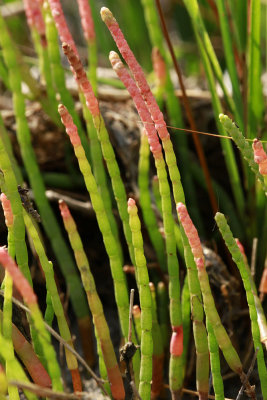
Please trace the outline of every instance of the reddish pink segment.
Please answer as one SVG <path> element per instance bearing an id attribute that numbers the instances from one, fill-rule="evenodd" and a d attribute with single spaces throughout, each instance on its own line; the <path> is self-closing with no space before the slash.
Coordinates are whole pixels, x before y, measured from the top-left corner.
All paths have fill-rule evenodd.
<path id="1" fill-rule="evenodd" d="M 128 201 L 128 206 L 129 208 L 133 208 L 136 204 L 135 200 L 131 198 L 129 198 Z"/>
<path id="2" fill-rule="evenodd" d="M 149 143 L 151 151 L 156 159 L 157 158 L 162 157 L 162 148 L 153 122 L 147 107 L 135 82 L 125 68 L 122 63 L 117 53 L 113 51 L 110 54 L 109 58 L 113 68 L 117 74 L 120 79 L 123 83 L 130 94 L 136 106 L 137 110 L 145 128 Z"/>
<path id="3" fill-rule="evenodd" d="M 40 36 L 42 45 L 44 46 L 46 45 L 45 32 L 45 24 L 42 13 L 41 9 L 42 7 L 42 0 L 24 0 L 24 7 L 27 20 L 28 24 L 31 28 L 35 28 L 38 32 Z"/>
<path id="4" fill-rule="evenodd" d="M 200 240 L 196 229 L 188 213 L 186 206 L 182 203 L 181 202 L 177 204 L 177 212 L 179 216 L 179 218 L 184 229 L 186 235 L 189 241 L 190 246 L 197 266 L 197 268 L 201 269 L 204 268 L 205 264 L 204 260 L 204 256 Z"/>
<path id="5" fill-rule="evenodd" d="M 13 215 L 11 207 L 11 204 L 9 200 L 5 194 L 3 192 L 0 197 L 1 199 L 3 209 L 5 218 L 5 222 L 7 227 L 12 227 L 13 223 Z"/>
<path id="6" fill-rule="evenodd" d="M 61 42 L 65 42 L 69 43 L 69 44 L 75 53 L 75 54 L 79 54 L 78 53 L 75 43 L 69 30 L 65 19 L 60 0 L 48 0 L 51 10 L 60 38 Z"/>
<path id="7" fill-rule="evenodd" d="M 170 354 L 178 357 L 182 355 L 183 351 L 183 329 L 182 325 L 177 327 L 172 326 L 172 330 L 173 332 L 171 337 L 170 346 Z"/>
<path id="8" fill-rule="evenodd" d="M 78 134 L 77 128 L 73 122 L 72 118 L 68 111 L 64 105 L 60 104 L 58 107 L 58 111 L 61 117 L 61 120 L 65 127 L 67 133 L 73 146 L 76 147 L 80 146 L 81 144 L 80 138 Z"/>
<path id="9" fill-rule="evenodd" d="M 24 364 L 33 380 L 35 384 L 45 387 L 51 387 L 51 380 L 47 372 L 40 361 L 36 355 L 32 346 L 24 337 L 22 334 L 14 324 L 12 324 L 12 339 L 16 353 Z"/>
<path id="10" fill-rule="evenodd" d="M 6 249 L 2 247 L 0 249 L 0 261 L 1 265 L 6 269 L 11 276 L 13 280 L 14 284 L 26 303 L 30 306 L 34 304 L 37 304 L 37 298 L 33 291 L 33 290 L 26 278 L 23 275 L 12 258 L 9 255 Z"/>
<path id="11" fill-rule="evenodd" d="M 259 164 L 259 172 L 263 175 L 267 175 L 267 155 L 263 148 L 262 144 L 258 139 L 254 139 L 253 144 L 254 157 L 254 161 L 258 164 Z"/>
<path id="12" fill-rule="evenodd" d="M 167 130 L 165 121 L 147 82 L 143 71 L 141 67 L 136 60 L 134 55 L 129 47 L 119 26 L 116 20 L 108 8 L 102 7 L 101 12 L 101 16 L 103 20 L 106 24 L 112 35 L 116 43 L 119 50 L 129 67 L 132 72 L 141 92 L 143 98 L 146 103 L 153 120 L 154 120 L 156 129 L 159 135 L 162 140 L 169 138 L 169 134 Z"/>
<path id="13" fill-rule="evenodd" d="M 81 89 L 84 95 L 86 100 L 86 104 L 90 111 L 93 117 L 100 117 L 100 112 L 98 102 L 95 96 L 91 85 L 83 68 L 81 61 L 78 56 L 73 50 L 69 44 L 64 42 L 62 46 L 64 53 L 67 57 L 69 62 L 76 81 L 78 85 Z"/>
<path id="14" fill-rule="evenodd" d="M 95 37 L 94 22 L 93 22 L 91 10 L 90 5 L 88 0 L 77 0 L 79 8 L 79 12 L 81 17 L 81 22 L 85 38 L 89 41 L 94 41 Z"/>
<path id="15" fill-rule="evenodd" d="M 69 219 L 71 216 L 69 209 L 66 203 L 62 200 L 59 201 L 59 206 L 62 218 L 63 218 L 63 220 Z"/>

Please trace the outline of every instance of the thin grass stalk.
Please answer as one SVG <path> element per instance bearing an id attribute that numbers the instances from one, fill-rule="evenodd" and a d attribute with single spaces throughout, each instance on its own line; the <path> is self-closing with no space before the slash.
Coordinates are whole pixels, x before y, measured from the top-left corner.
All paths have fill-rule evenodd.
<path id="1" fill-rule="evenodd" d="M 161 145 L 147 107 L 134 81 L 124 67 L 117 53 L 111 52 L 109 57 L 113 68 L 129 92 L 134 102 L 146 132 L 151 151 L 153 155 L 157 172 L 159 179 L 159 185 L 161 197 L 163 214 L 163 222 L 166 239 L 166 244 L 167 262 L 169 277 L 170 316 L 171 323 L 173 332 L 170 347 L 171 358 L 170 361 L 170 388 L 174 396 L 179 394 L 182 384 L 182 378 L 180 366 L 182 351 L 182 341 L 183 334 L 182 327 L 180 301 L 179 266 L 176 251 L 176 246 L 174 234 L 174 224 L 172 214 L 172 209 L 170 189 Z"/>
<path id="2" fill-rule="evenodd" d="M 15 358 L 14 349 L 12 341 L 12 302 L 13 282 L 11 277 L 6 271 L 4 283 L 5 287 L 3 309 L 3 313 L 2 328 L 3 336 L 6 340 L 9 346 L 10 357 Z M 0 196 L 5 218 L 5 223 L 8 229 L 8 251 L 10 256 L 14 259 L 15 257 L 15 244 L 14 240 L 13 219 L 14 221 L 10 202 L 3 192 Z M 8 386 L 8 393 L 11 400 L 19 400 L 19 396 L 18 389 L 9 385 Z M 6 375 L 8 380 L 11 378 L 12 374 L 10 375 L 10 358 L 6 362 Z"/>
<path id="3" fill-rule="evenodd" d="M 155 214 L 151 207 L 151 200 L 149 188 L 149 158 L 150 152 L 149 145 L 145 131 L 142 131 L 140 143 L 139 157 L 138 172 L 138 185 L 140 193 L 139 196 L 139 200 L 145 224 L 149 234 L 150 239 L 155 250 L 160 266 L 163 271 L 167 270 L 165 254 L 165 247 L 163 239 L 159 231 Z"/>
<path id="4" fill-rule="evenodd" d="M 261 0 L 251 0 L 249 12 L 250 21 L 248 23 L 248 72 L 247 95 L 247 138 L 253 138 L 257 132 L 260 124 L 262 124 L 264 107 L 263 98 L 261 78 Z"/>
<path id="5" fill-rule="evenodd" d="M 189 347 L 189 343 L 191 326 L 191 315 L 190 298 L 190 294 L 188 280 L 188 275 L 186 275 L 184 280 L 184 284 L 182 290 L 181 306 L 182 310 L 182 314 L 183 332 L 184 332 L 183 339 L 183 346 L 182 363 L 183 373 L 185 376 L 186 369 L 187 359 Z"/>
<path id="6" fill-rule="evenodd" d="M 190 15 L 194 31 L 197 38 L 198 46 L 201 42 L 203 46 L 211 64 L 215 75 L 223 91 L 225 98 L 229 108 L 234 114 L 239 126 L 243 129 L 244 125 L 243 126 L 242 114 L 241 110 L 237 106 L 233 100 L 230 96 L 226 87 L 224 83 L 222 71 L 210 39 L 202 18 L 197 0 L 184 0 L 184 3 L 189 14 Z M 202 52 L 201 48 L 200 50 L 201 54 Z"/>
<path id="7" fill-rule="evenodd" d="M 31 313 L 32 320 L 36 330 L 39 332 L 39 338 L 42 348 L 44 355 L 46 359 L 48 371 L 51 378 L 52 384 L 52 388 L 55 390 L 62 391 L 63 390 L 60 378 L 60 370 L 57 361 L 55 352 L 51 342 L 50 336 L 45 327 L 41 312 L 38 306 L 37 298 L 32 289 L 32 288 L 27 280 L 22 274 L 15 263 L 4 248 L 0 248 L 0 262 L 3 267 L 9 272 L 17 289 L 30 309 L 32 314 Z"/>
<path id="8" fill-rule="evenodd" d="M 163 379 L 164 357 L 164 350 L 160 326 L 158 322 L 157 311 L 156 291 L 154 284 L 150 282 L 149 285 L 151 294 L 152 304 L 152 327 L 153 349 L 153 362 L 151 392 L 151 399 L 157 399 L 160 395 L 163 389 Z"/>
<path id="9" fill-rule="evenodd" d="M 31 186 L 34 192 L 35 199 L 41 216 L 44 228 L 51 242 L 54 251 L 64 276 L 65 277 L 73 306 L 78 319 L 88 318 L 88 307 L 85 300 L 84 293 L 80 290 L 81 286 L 70 252 L 63 239 L 55 217 L 53 213 L 50 205 L 45 195 L 45 187 L 42 178 L 31 143 L 30 133 L 25 114 L 25 110 L 24 97 L 21 91 L 21 78 L 15 53 L 3 18 L 0 15 L 0 28 L 2 33 L 0 36 L 0 42 L 2 46 L 4 58 L 9 69 L 9 79 L 13 94 L 13 101 L 17 124 L 17 135 L 23 159 L 29 178 Z M 10 192 L 7 194 L 11 201 Z M 14 217 L 16 214 L 13 209 Z"/>
<path id="10" fill-rule="evenodd" d="M 54 271 L 52 262 L 49 261 L 46 255 L 41 239 L 35 226 L 30 216 L 29 216 L 24 209 L 24 219 L 29 235 L 32 239 L 35 250 L 39 258 L 40 263 L 45 276 L 46 284 L 47 291 L 51 297 L 53 309 L 57 319 L 60 334 L 65 341 L 73 348 L 74 348 L 69 327 L 67 322 L 61 300 L 60 299 L 56 283 L 54 277 Z M 75 391 L 82 391 L 82 385 L 80 375 L 78 368 L 78 363 L 76 358 L 69 350 L 65 348 L 65 353 L 67 366 L 70 371 L 72 377 L 73 389 Z"/>
<path id="11" fill-rule="evenodd" d="M 59 105 L 59 112 L 63 123 L 69 136 L 74 149 L 75 154 L 78 160 L 79 166 L 84 178 L 87 189 L 90 196 L 93 207 L 95 211 L 99 227 L 102 234 L 106 250 L 109 257 L 112 276 L 114 283 L 115 295 L 123 337 L 127 340 L 128 336 L 128 316 L 129 304 L 127 288 L 125 278 L 122 267 L 119 250 L 115 239 L 112 233 L 111 229 L 105 210 L 102 198 L 99 193 L 95 179 L 92 173 L 90 165 L 87 160 L 77 132 L 77 128 L 73 123 L 72 119 L 66 108 L 62 105 Z M 134 365 L 134 370 L 138 370 L 138 351 L 133 359 Z M 135 340 L 134 330 L 133 332 L 133 340 Z"/>
<path id="12" fill-rule="evenodd" d="M 220 359 L 218 343 L 217 344 L 216 338 L 213 331 L 212 324 L 210 323 L 208 318 L 206 318 L 206 323 L 208 334 L 208 343 L 210 355 L 210 359 L 212 378 L 213 387 L 215 395 L 215 400 L 224 400 L 225 396 L 224 395 L 224 389 L 223 382 L 220 365 Z"/>
<path id="13" fill-rule="evenodd" d="M 267 350 L 267 324 L 265 315 L 262 304 L 258 296 L 256 286 L 252 276 L 251 270 L 248 264 L 248 261 L 242 243 L 238 240 L 240 239 L 235 239 L 236 242 L 243 257 L 244 262 L 248 275 L 254 299 L 255 306 L 257 314 L 257 318 L 260 334 L 261 341 L 265 346 Z"/>
<path id="14" fill-rule="evenodd" d="M 86 293 L 88 302 L 93 318 L 95 329 L 107 371 L 107 374 L 110 382 L 111 392 L 114 399 L 124 399 L 125 395 L 122 378 L 118 365 L 112 342 L 110 336 L 109 328 L 106 321 L 101 301 L 97 293 L 94 278 L 91 272 L 88 260 L 83 248 L 83 245 L 75 223 L 65 202 L 60 200 L 59 205 L 65 228 L 68 234 L 72 249 L 73 249 L 76 261 Z"/>
<path id="15" fill-rule="evenodd" d="M 167 312 L 166 314 L 166 310 L 168 307 L 168 294 L 167 289 L 164 283 L 163 282 L 159 282 L 157 286 L 157 301 L 158 319 L 160 327 L 161 333 L 162 343 L 165 350 L 168 347 L 169 343 L 170 334 L 169 333 L 169 316 Z"/>
<path id="16" fill-rule="evenodd" d="M 226 360 L 231 369 L 239 375 L 242 382 L 244 383 L 245 375 L 242 369 L 242 365 L 238 355 L 232 344 L 226 331 L 222 324 L 215 305 L 213 296 L 212 295 L 207 272 L 205 266 L 205 259 L 199 237 L 197 231 L 192 222 L 188 213 L 185 205 L 181 203 L 177 203 L 177 211 L 182 225 L 188 238 L 197 268 L 199 281 L 203 298 L 204 308 L 207 317 L 211 324 L 218 344 L 221 349 Z M 247 390 L 254 394 L 254 389 L 246 382 Z"/>
<path id="17" fill-rule="evenodd" d="M 215 217 L 216 222 L 234 261 L 238 267 L 243 283 L 246 293 L 247 301 L 249 309 L 249 313 L 251 322 L 252 335 L 254 344 L 255 352 L 257 348 L 258 350 L 257 356 L 258 372 L 259 374 L 263 399 L 267 399 L 267 371 L 262 346 L 260 342 L 260 333 L 258 324 L 257 319 L 257 313 L 254 300 L 253 293 L 249 276 L 248 272 L 245 265 L 243 256 L 236 242 L 233 237 L 232 233 L 224 215 L 218 212 Z"/>
<path id="18" fill-rule="evenodd" d="M 101 146 L 103 156 L 106 162 L 112 185 L 113 190 L 117 204 L 120 217 L 122 221 L 123 228 L 129 251 L 132 263 L 134 264 L 134 256 L 133 247 L 131 241 L 131 234 L 129 226 L 127 211 L 127 201 L 125 188 L 121 178 L 120 171 L 118 166 L 113 148 L 110 142 L 109 135 L 106 129 L 104 121 L 99 109 L 99 104 L 94 94 L 90 83 L 88 80 L 80 60 L 74 53 L 71 48 L 67 43 L 63 43 L 62 47 L 64 52 L 68 59 L 77 82 L 86 99 L 86 104 L 92 116 L 93 120 Z"/>
<path id="19" fill-rule="evenodd" d="M 232 21 L 234 26 L 234 33 L 237 45 L 239 52 L 245 54 L 247 47 L 247 38 L 248 40 L 247 29 L 248 25 L 247 24 L 247 14 L 248 16 L 247 8 L 249 3 L 242 0 L 238 0 L 234 1 L 228 1 L 229 6 L 231 10 L 232 17 Z"/>
<path id="20" fill-rule="evenodd" d="M 90 4 L 90 0 L 78 0 L 79 12 L 81 18 L 81 22 L 85 39 L 87 41 L 88 51 L 88 64 L 89 62 L 88 71 L 88 76 L 90 83 L 91 81 L 92 89 L 97 97 L 97 66 L 98 62 L 97 49 L 96 36 L 94 26 L 94 22 L 92 16 Z"/>
<path id="21" fill-rule="evenodd" d="M 158 107 L 147 83 L 143 72 L 140 66 L 137 62 L 124 37 L 117 23 L 111 12 L 106 8 L 101 8 L 101 17 L 108 27 L 120 51 L 130 68 L 138 84 L 141 94 L 146 102 L 157 129 L 159 135 L 162 141 L 165 152 L 166 161 L 168 166 L 173 188 L 173 192 L 175 200 L 184 199 L 184 194 L 180 179 L 180 174 L 177 166 L 176 159 L 163 116 Z M 182 231 L 183 240 L 185 251 L 185 257 L 187 262 L 187 266 L 190 266 L 190 278 L 191 286 L 189 283 L 190 293 L 196 294 L 195 298 L 192 294 L 192 314 L 195 318 L 194 329 L 196 345 L 198 348 L 197 352 L 199 356 L 198 359 L 197 374 L 198 390 L 204 394 L 208 392 L 208 375 L 209 371 L 208 366 L 208 351 L 206 331 L 203 322 L 203 310 L 197 299 L 201 298 L 200 289 L 196 275 L 196 268 L 192 269 L 192 264 L 194 267 L 194 261 L 188 243 L 186 236 Z M 157 150 L 158 147 L 157 142 L 154 137 L 151 143 Z M 178 379 L 178 387 L 181 383 L 181 379 Z M 179 390 L 174 393 L 179 396 Z M 148 130 L 151 124 L 146 125 Z M 204 364 L 207 368 L 202 368 Z M 179 370 L 179 378 L 180 376 L 180 367 Z M 145 121 L 148 121 L 146 117 Z"/>
<path id="22" fill-rule="evenodd" d="M 236 105 L 236 106 L 240 113 L 240 117 L 244 120 L 243 105 L 240 87 L 240 83 L 238 77 L 236 65 L 236 61 L 234 55 L 233 46 L 229 21 L 228 22 L 227 7 L 226 2 L 222 0 L 216 0 L 217 8 L 219 17 L 222 36 L 224 51 L 226 62 L 227 67 L 231 81 L 232 86 L 233 90 L 233 99 Z"/>
<path id="23" fill-rule="evenodd" d="M 137 208 L 134 200 L 130 198 L 128 201 L 129 222 L 132 234 L 132 240 L 134 249 L 136 264 L 136 277 L 139 290 L 141 313 L 141 353 L 140 374 L 139 393 L 142 400 L 150 400 L 151 396 L 152 364 L 153 349 L 152 326 L 152 301 L 149 286 L 149 280 L 148 271 L 144 254 L 143 244 L 143 240 L 141 232 L 141 224 L 137 212 Z"/>
<path id="24" fill-rule="evenodd" d="M 221 141 L 221 145 L 225 159 L 227 169 L 232 190 L 239 215 L 240 215 L 242 219 L 245 211 L 245 204 L 244 195 L 242 189 L 241 181 L 238 170 L 233 150 L 232 145 L 229 140 L 222 138 Z M 219 116 L 222 112 L 222 108 L 220 100 L 217 94 L 216 88 L 216 84 L 209 59 L 202 41 L 200 37 L 197 33 L 196 36 L 198 44 L 206 74 L 212 98 L 212 102 L 216 124 L 218 130 L 220 134 L 224 136 L 226 133 L 222 127 L 219 120 Z"/>

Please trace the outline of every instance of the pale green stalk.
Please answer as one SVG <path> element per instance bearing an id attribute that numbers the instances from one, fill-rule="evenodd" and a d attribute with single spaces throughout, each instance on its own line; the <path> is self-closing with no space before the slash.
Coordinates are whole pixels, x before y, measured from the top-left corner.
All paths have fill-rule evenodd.
<path id="1" fill-rule="evenodd" d="M 53 309 L 56 316 L 60 334 L 65 341 L 73 348 L 74 348 L 71 335 L 62 304 L 54 277 L 54 271 L 52 262 L 49 261 L 46 255 L 41 239 L 35 226 L 29 215 L 28 215 L 24 209 L 24 220 L 29 234 L 33 242 L 34 247 L 45 275 L 46 284 L 47 292 L 51 297 Z M 65 347 L 65 352 L 67 365 L 70 370 L 78 369 L 78 365 L 76 357 Z"/>
<path id="2" fill-rule="evenodd" d="M 20 196 L 17 189 L 17 182 L 12 167 L 11 162 L 8 156 L 8 150 L 6 147 L 5 136 L 6 134 L 2 119 L 0 116 L 0 167 L 2 171 L 5 183 L 5 191 L 11 203 L 11 206 L 14 219 L 13 223 L 14 235 L 14 239 L 17 263 L 22 271 L 24 276 L 26 276 L 30 283 L 32 282 L 30 273 L 28 265 L 28 254 L 26 245 L 25 240 L 25 227 L 23 219 L 23 210 L 21 202 Z"/>
<path id="3" fill-rule="evenodd" d="M 159 282 L 157 286 L 157 301 L 158 307 L 157 305 L 158 313 L 158 318 L 161 331 L 162 342 L 165 349 L 168 347 L 170 338 L 169 325 L 169 316 L 167 312 L 166 314 L 166 310 L 168 307 L 168 294 L 167 289 L 164 283 L 165 282 Z"/>
<path id="4" fill-rule="evenodd" d="M 152 376 L 151 397 L 154 399 L 159 397 L 162 391 L 163 387 L 164 362 L 164 349 L 160 326 L 158 321 L 157 312 L 157 305 L 155 288 L 154 284 L 150 282 L 149 287 L 150 287 L 152 303 L 152 327 L 153 349 L 153 371 Z"/>
<path id="5" fill-rule="evenodd" d="M 263 398 L 265 400 L 267 399 L 267 371 L 262 346 L 260 340 L 260 333 L 258 324 L 257 319 L 257 313 L 254 300 L 253 293 L 253 288 L 251 287 L 251 283 L 248 272 L 245 265 L 243 256 L 235 240 L 234 239 L 229 226 L 224 215 L 220 213 L 216 213 L 215 219 L 220 231 L 227 246 L 232 256 L 232 257 L 238 268 L 241 276 L 246 293 L 247 300 L 251 322 L 252 335 L 254 344 L 255 352 L 257 348 L 258 350 L 257 357 L 258 371 L 260 379 L 261 387 Z"/>
<path id="6" fill-rule="evenodd" d="M 68 234 L 69 240 L 74 253 L 78 269 L 79 269 L 84 288 L 86 292 L 88 302 L 93 318 L 97 341 L 101 356 L 105 362 L 106 370 L 111 386 L 111 392 L 114 399 L 124 399 L 125 395 L 122 378 L 118 365 L 109 330 L 104 313 L 103 307 L 100 299 L 97 293 L 94 278 L 90 269 L 89 262 L 84 250 L 82 242 L 78 232 L 77 227 L 66 204 L 62 201 L 60 201 L 59 205 L 65 228 Z"/>
<path id="7" fill-rule="evenodd" d="M 186 369 L 189 341 L 190 337 L 191 325 L 191 314 L 190 299 L 190 295 L 188 281 L 188 275 L 186 275 L 184 281 L 182 292 L 181 306 L 182 310 L 183 335 L 183 346 L 182 363 L 183 373 L 185 376 Z"/>
<path id="8" fill-rule="evenodd" d="M 141 224 L 137 212 L 137 208 L 134 200 L 130 198 L 128 201 L 129 222 L 132 234 L 132 242 L 134 247 L 134 251 L 136 264 L 136 277 L 139 290 L 141 313 L 141 355 L 140 374 L 139 393 L 142 400 L 150 400 L 151 398 L 152 362 L 153 349 L 152 326 L 152 301 L 149 286 L 149 280 L 148 271 L 144 254 L 143 244 L 143 240 L 141 232 Z"/>
<path id="9" fill-rule="evenodd" d="M 143 217 L 145 224 L 149 234 L 150 239 L 155 250 L 160 266 L 163 271 L 166 271 L 166 266 L 165 247 L 164 242 L 162 236 L 159 231 L 155 214 L 151 207 L 151 200 L 149 188 L 149 159 L 150 151 L 148 141 L 144 131 L 141 135 L 139 157 L 138 172 L 138 185 L 140 193 L 140 197 L 139 199 Z"/>
<path id="10" fill-rule="evenodd" d="M 219 348 L 213 331 L 212 324 L 210 323 L 208 318 L 206 318 L 206 324 L 208 332 L 208 343 L 210 355 L 210 359 L 212 378 L 213 385 L 215 396 L 215 400 L 224 400 L 224 389 L 222 376 L 221 372 L 220 363 Z"/>

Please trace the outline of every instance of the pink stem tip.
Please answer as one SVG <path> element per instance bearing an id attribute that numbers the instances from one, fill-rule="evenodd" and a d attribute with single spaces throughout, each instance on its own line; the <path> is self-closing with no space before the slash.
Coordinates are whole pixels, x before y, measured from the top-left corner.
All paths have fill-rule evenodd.
<path id="1" fill-rule="evenodd" d="M 37 298 L 33 291 L 33 290 L 29 283 L 17 266 L 13 259 L 10 257 L 7 251 L 4 247 L 0 247 L 0 263 L 8 272 L 11 276 L 13 280 L 14 284 L 26 303 L 30 306 L 30 305 L 37 304 Z"/>
<path id="2" fill-rule="evenodd" d="M 12 227 L 13 223 L 13 215 L 11 207 L 11 204 L 9 200 L 5 194 L 3 192 L 0 197 L 1 200 L 4 213 L 6 226 L 8 227 Z"/>
<path id="3" fill-rule="evenodd" d="M 254 161 L 258 164 L 259 164 L 259 172 L 263 175 L 267 175 L 267 155 L 263 148 L 263 146 L 261 142 L 257 139 L 254 139 L 253 144 L 254 157 Z"/>

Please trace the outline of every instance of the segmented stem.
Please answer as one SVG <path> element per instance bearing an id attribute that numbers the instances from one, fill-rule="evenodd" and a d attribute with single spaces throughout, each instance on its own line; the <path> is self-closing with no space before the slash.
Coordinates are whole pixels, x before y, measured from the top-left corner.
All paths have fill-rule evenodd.
<path id="1" fill-rule="evenodd" d="M 73 348 L 74 348 L 72 341 L 70 330 L 66 319 L 63 307 L 58 291 L 54 277 L 54 271 L 52 262 L 48 260 L 40 237 L 38 232 L 31 219 L 29 215 L 24 211 L 24 220 L 29 234 L 32 240 L 46 279 L 46 285 L 47 291 L 51 297 L 53 307 L 57 320 L 60 334 L 65 341 Z M 65 347 L 65 352 L 67 365 L 72 375 L 73 381 L 73 387 L 74 391 L 82 391 L 82 386 L 79 373 L 77 360 L 75 356 Z"/>
<path id="2" fill-rule="evenodd" d="M 210 323 L 208 318 L 206 319 L 206 323 L 208 334 L 208 343 L 210 355 L 210 359 L 212 378 L 213 385 L 215 396 L 215 400 L 224 400 L 224 390 L 222 377 L 220 365 L 220 360 L 218 342 L 217 344 L 216 338 L 213 331 L 212 324 Z"/>
<path id="3" fill-rule="evenodd" d="M 92 314 L 98 341 L 100 345 L 107 371 L 108 376 L 111 386 L 111 392 L 114 399 L 119 399 L 123 400 L 125 398 L 125 394 L 121 374 L 117 362 L 114 350 L 110 336 L 109 328 L 105 318 L 102 304 L 96 290 L 94 278 L 91 272 L 88 260 L 84 251 L 82 242 L 75 223 L 65 202 L 61 200 L 59 205 L 65 228 L 68 234 L 72 249 L 73 249 L 77 265 L 79 269 L 84 288 L 86 292 L 88 303 Z"/>
<path id="4" fill-rule="evenodd" d="M 199 281 L 203 298 L 204 308 L 206 314 L 212 326 L 217 341 L 222 351 L 227 362 L 231 369 L 240 375 L 242 372 L 242 365 L 237 353 L 232 344 L 225 329 L 222 324 L 216 308 L 210 287 L 208 275 L 206 271 L 203 251 L 197 231 L 192 222 L 184 204 L 178 202 L 177 206 L 177 210 L 181 223 L 188 238 L 197 268 Z"/>
<path id="5" fill-rule="evenodd" d="M 154 284 L 150 282 L 149 285 L 151 294 L 152 304 L 152 327 L 153 349 L 153 371 L 152 378 L 151 395 L 151 399 L 157 399 L 160 395 L 163 388 L 163 378 L 164 356 L 164 352 L 163 343 L 162 339 L 160 326 L 158 322 L 157 312 L 157 308 L 156 293 Z"/>
<path id="6" fill-rule="evenodd" d="M 241 152 L 243 157 L 245 158 L 256 177 L 259 181 L 265 192 L 267 192 L 267 187 L 264 182 L 264 180 L 262 176 L 256 161 L 254 161 L 254 157 L 253 150 L 245 138 L 240 130 L 232 120 L 227 116 L 221 113 L 219 116 L 220 121 L 225 129 L 232 138 Z"/>
<path id="7" fill-rule="evenodd" d="M 255 305 L 253 293 L 253 288 L 251 285 L 251 281 L 244 260 L 243 256 L 233 236 L 229 226 L 224 215 L 218 212 L 215 217 L 216 222 L 222 235 L 225 242 L 232 256 L 232 257 L 238 268 L 241 276 L 246 293 L 247 300 L 251 322 L 252 335 L 253 339 L 254 345 L 255 350 L 258 349 L 257 357 L 258 371 L 260 379 L 263 398 L 267 400 L 267 372 L 262 346 L 260 342 L 260 333 L 258 324 L 257 319 L 257 311 Z"/>
<path id="8" fill-rule="evenodd" d="M 132 240 L 134 249 L 136 264 L 136 277 L 139 290 L 141 313 L 141 353 L 140 376 L 139 393 L 142 400 L 150 400 L 151 396 L 152 364 L 153 349 L 152 328 L 152 304 L 151 295 L 149 287 L 149 279 L 145 256 L 144 257 L 143 240 L 141 230 L 141 224 L 137 213 L 137 209 L 134 199 L 130 198 L 128 201 L 128 205 L 129 221 L 132 234 Z"/>
<path id="9" fill-rule="evenodd" d="M 149 236 L 156 253 L 160 266 L 164 272 L 166 270 L 166 266 L 165 247 L 163 239 L 158 227 L 156 217 L 151 207 L 151 198 L 149 190 L 149 156 L 150 152 L 145 130 L 141 135 L 140 148 L 139 152 L 138 177 L 138 186 L 140 191 L 140 195 L 139 199 L 143 217 L 146 226 L 148 230 Z"/>

